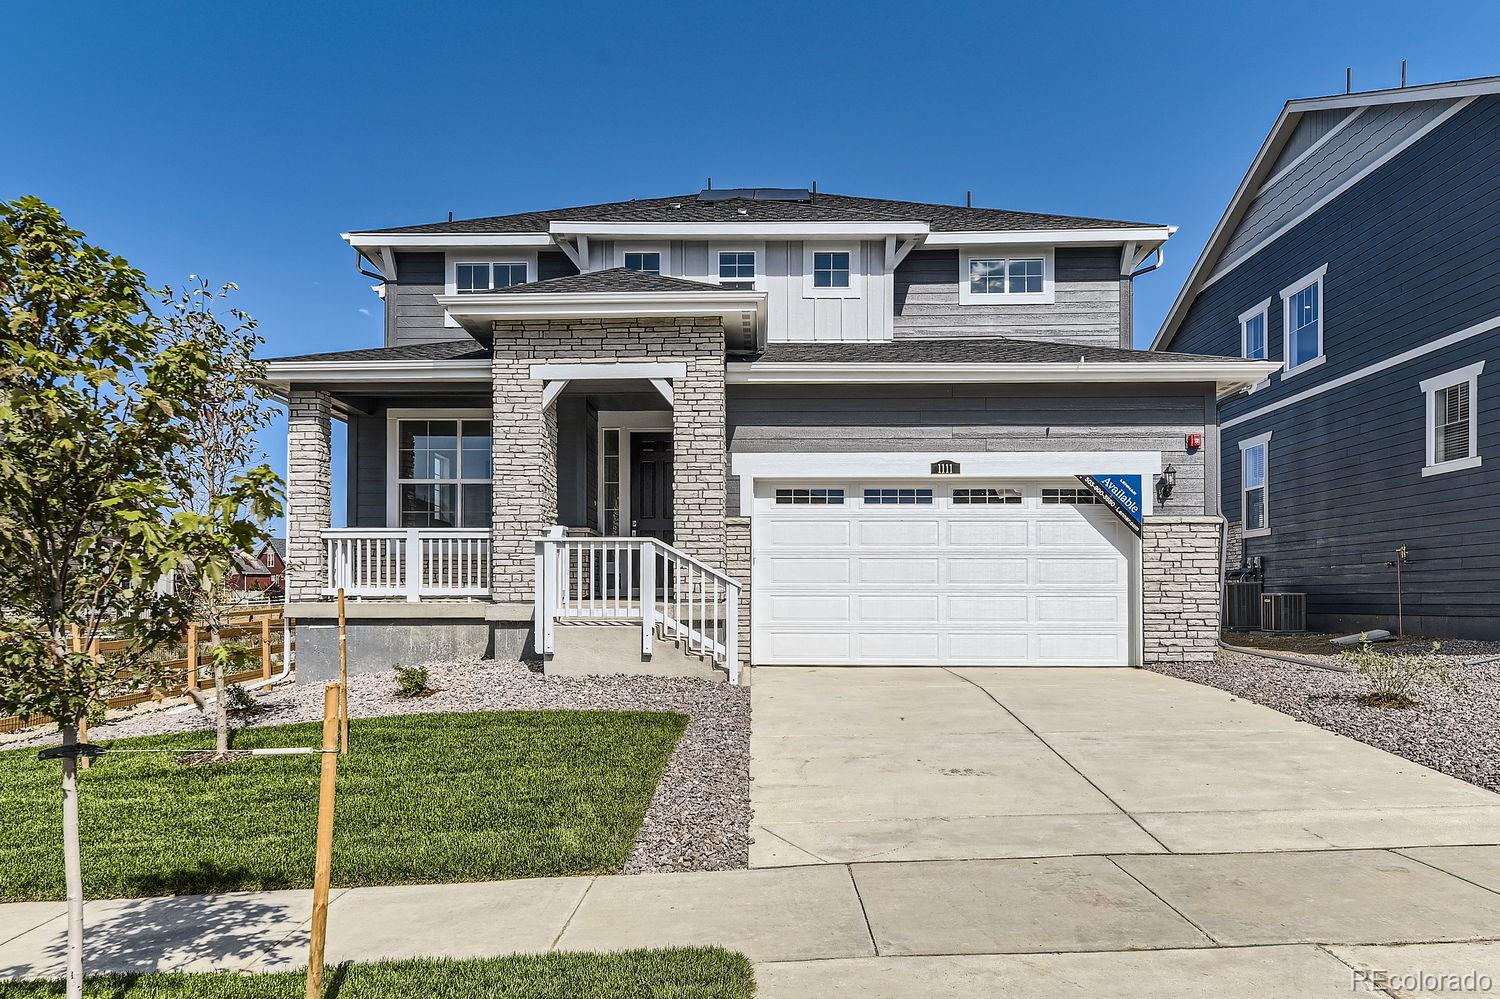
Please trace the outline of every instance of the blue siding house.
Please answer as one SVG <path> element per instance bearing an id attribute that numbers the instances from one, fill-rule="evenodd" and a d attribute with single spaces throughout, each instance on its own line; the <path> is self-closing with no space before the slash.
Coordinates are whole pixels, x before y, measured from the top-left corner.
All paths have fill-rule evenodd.
<path id="1" fill-rule="evenodd" d="M 1200 256 L 1152 345 L 1155 350 L 1269 359 L 1283 366 L 1259 386 L 1221 399 L 1221 509 L 1229 525 L 1230 568 L 1255 555 L 1264 561 L 1266 589 L 1306 592 L 1310 627 L 1332 631 L 1397 626 L 1398 604 L 1407 633 L 1500 638 L 1500 170 L 1500 77 L 1287 102 Z"/>

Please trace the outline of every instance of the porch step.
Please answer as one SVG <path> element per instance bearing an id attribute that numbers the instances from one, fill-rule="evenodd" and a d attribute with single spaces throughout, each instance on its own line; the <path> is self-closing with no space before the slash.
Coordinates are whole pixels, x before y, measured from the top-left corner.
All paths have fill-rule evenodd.
<path id="1" fill-rule="evenodd" d="M 653 643 L 653 653 L 649 660 L 641 655 L 641 626 L 639 620 L 619 619 L 605 621 L 561 619 L 554 625 L 554 653 L 544 664 L 544 674 L 557 676 L 632 675 L 727 680 L 727 671 L 714 666 L 707 658 L 686 654 L 678 644 L 657 635 Z"/>

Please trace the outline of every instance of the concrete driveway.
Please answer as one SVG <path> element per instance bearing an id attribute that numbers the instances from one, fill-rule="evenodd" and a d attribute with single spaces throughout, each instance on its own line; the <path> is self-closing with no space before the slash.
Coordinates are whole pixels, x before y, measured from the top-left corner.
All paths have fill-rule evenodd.
<path id="1" fill-rule="evenodd" d="M 1248 852 L 1412 847 L 1494 843 L 1500 835 L 1500 796 L 1211 688 L 1138 669 L 761 668 L 753 686 L 751 867 L 871 861 L 940 860 L 1117 854 Z"/>

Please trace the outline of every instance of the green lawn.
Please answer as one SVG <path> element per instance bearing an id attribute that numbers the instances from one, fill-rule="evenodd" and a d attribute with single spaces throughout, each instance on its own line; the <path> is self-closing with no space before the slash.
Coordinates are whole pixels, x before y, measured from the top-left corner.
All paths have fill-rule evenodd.
<path id="1" fill-rule="evenodd" d="M 743 956 L 716 948 L 629 951 L 607 954 L 551 954 L 465 961 L 419 960 L 351 965 L 328 969 L 324 993 L 327 999 L 467 999 L 503 995 L 507 999 L 748 999 L 755 991 L 751 966 Z M 246 975 L 169 973 L 134 976 L 101 976 L 87 980 L 85 999 L 304 999 L 305 972 L 283 972 Z M 0 982 L 0 999 L 51 999 L 65 995 L 61 981 Z"/>
<path id="2" fill-rule="evenodd" d="M 547 711 L 416 715 L 354 720 L 350 752 L 339 764 L 333 871 L 334 886 L 453 882 L 614 872 L 624 862 L 661 773 L 688 719 L 676 714 Z M 85 892 L 90 899 L 311 886 L 319 760 L 317 756 L 247 758 L 205 767 L 182 767 L 172 753 L 104 755 L 82 777 L 80 792 Z M 60 852 L 60 766 L 29 751 L 0 752 L 0 902 L 63 898 Z M 317 745 L 319 724 L 241 729 L 235 734 L 234 748 Z M 118 748 L 212 748 L 211 732 L 113 742 Z"/>

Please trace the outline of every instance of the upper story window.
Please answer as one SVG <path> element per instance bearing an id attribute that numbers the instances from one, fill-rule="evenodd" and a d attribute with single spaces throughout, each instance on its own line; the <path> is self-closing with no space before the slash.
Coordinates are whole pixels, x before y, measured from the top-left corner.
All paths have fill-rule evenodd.
<path id="1" fill-rule="evenodd" d="M 1467 367 L 1425 380 L 1420 384 L 1425 396 L 1426 422 L 1426 460 L 1422 472 L 1424 476 L 1477 467 L 1482 463 L 1478 448 L 1478 390 L 1477 381 L 1485 362 L 1481 361 Z"/>
<path id="2" fill-rule="evenodd" d="M 660 275 L 661 271 L 662 255 L 659 251 L 626 251 L 623 262 L 625 269 Z"/>
<path id="3" fill-rule="evenodd" d="M 1239 316 L 1242 352 L 1244 359 L 1263 360 L 1268 358 L 1268 319 L 1271 300 L 1268 299 Z"/>
<path id="4" fill-rule="evenodd" d="M 1268 495 L 1268 459 L 1270 432 L 1240 442 L 1242 484 L 1241 489 L 1243 538 L 1257 537 L 1270 534 Z"/>
<path id="5" fill-rule="evenodd" d="M 1283 307 L 1284 351 L 1285 377 L 1297 371 L 1317 366 L 1324 361 L 1324 336 L 1325 316 L 1323 287 L 1326 265 L 1282 291 Z"/>
<path id="6" fill-rule="evenodd" d="M 527 263 L 516 261 L 512 262 L 458 262 L 454 266 L 455 287 L 456 293 L 479 293 L 525 283 L 527 279 Z"/>
<path id="7" fill-rule="evenodd" d="M 813 255 L 813 287 L 818 288 L 850 288 L 851 273 L 850 268 L 851 254 L 847 251 L 815 251 Z"/>
<path id="8" fill-rule="evenodd" d="M 755 286 L 756 255 L 754 251 L 718 251 L 718 279 L 722 287 L 740 290 L 753 290 Z"/>
<path id="9" fill-rule="evenodd" d="M 961 304 L 1047 304 L 1054 301 L 1053 271 L 1053 256 L 1050 250 L 1025 249 L 1008 251 L 1002 248 L 977 248 L 960 254 L 959 292 Z"/>
<path id="10" fill-rule="evenodd" d="M 490 421 L 483 419 L 397 419 L 394 486 L 398 527 L 475 528 L 489 527 L 491 520 L 491 476 L 492 458 Z"/>

